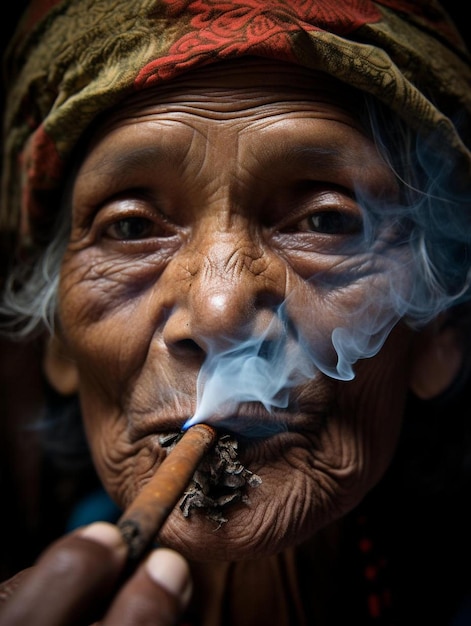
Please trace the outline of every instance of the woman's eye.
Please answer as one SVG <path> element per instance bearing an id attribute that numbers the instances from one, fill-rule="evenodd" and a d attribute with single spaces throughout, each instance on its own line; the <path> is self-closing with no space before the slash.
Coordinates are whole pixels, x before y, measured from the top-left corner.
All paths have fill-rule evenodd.
<path id="1" fill-rule="evenodd" d="M 320 234 L 339 235 L 349 235 L 362 233 L 363 223 L 361 217 L 350 213 L 331 210 L 315 212 L 296 224 L 297 230 L 305 232 L 315 232 Z"/>
<path id="2" fill-rule="evenodd" d="M 152 236 L 154 233 L 154 223 L 149 219 L 141 217 L 128 217 L 115 222 L 106 229 L 106 235 L 112 239 L 121 240 L 137 240 L 146 238 Z"/>

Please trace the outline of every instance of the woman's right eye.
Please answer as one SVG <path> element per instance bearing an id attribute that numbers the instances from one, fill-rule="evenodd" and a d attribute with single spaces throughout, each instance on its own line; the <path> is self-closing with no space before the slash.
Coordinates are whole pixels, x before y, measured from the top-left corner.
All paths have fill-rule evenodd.
<path id="1" fill-rule="evenodd" d="M 134 217 L 128 217 L 115 221 L 105 229 L 104 234 L 109 238 L 120 241 L 139 240 L 149 238 L 157 235 L 155 225 L 153 221 L 147 218 L 136 216 Z"/>

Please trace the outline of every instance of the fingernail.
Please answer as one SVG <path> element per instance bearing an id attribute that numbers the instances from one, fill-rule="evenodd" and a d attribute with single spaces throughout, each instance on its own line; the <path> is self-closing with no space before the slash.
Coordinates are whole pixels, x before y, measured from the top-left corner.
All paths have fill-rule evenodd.
<path id="1" fill-rule="evenodd" d="M 118 548 L 126 552 L 126 547 L 121 534 L 117 527 L 111 523 L 103 522 L 95 522 L 77 531 L 77 534 L 83 538 L 89 539 L 114 549 L 115 550 Z"/>
<path id="2" fill-rule="evenodd" d="M 155 582 L 180 599 L 183 607 L 186 606 L 191 596 L 192 588 L 192 584 L 189 567 L 185 559 L 179 554 L 172 550 L 164 548 L 159 548 L 151 553 L 146 562 L 146 568 L 149 575 Z"/>

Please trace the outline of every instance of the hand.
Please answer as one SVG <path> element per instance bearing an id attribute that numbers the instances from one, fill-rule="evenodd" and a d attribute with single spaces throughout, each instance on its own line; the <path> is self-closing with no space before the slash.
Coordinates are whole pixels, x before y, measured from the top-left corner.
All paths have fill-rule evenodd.
<path id="1" fill-rule="evenodd" d="M 177 552 L 162 548 L 154 550 L 126 581 L 122 582 L 126 564 L 127 548 L 117 527 L 106 522 L 98 522 L 71 533 L 52 544 L 39 559 L 36 565 L 5 583 L 1 592 L 6 599 L 0 609 L 0 626 L 88 626 L 99 619 L 100 626 L 138 626 L 142 624 L 157 626 L 175 626 L 190 598 L 192 587 L 188 564 Z"/>

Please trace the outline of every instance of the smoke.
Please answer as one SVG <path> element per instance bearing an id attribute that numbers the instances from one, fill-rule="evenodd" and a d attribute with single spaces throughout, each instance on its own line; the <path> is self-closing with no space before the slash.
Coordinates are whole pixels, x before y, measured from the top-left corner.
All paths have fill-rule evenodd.
<path id="1" fill-rule="evenodd" d="M 197 383 L 197 411 L 184 425 L 184 429 L 203 421 L 217 422 L 221 425 L 236 419 L 238 408 L 241 403 L 260 402 L 269 413 L 276 409 L 287 408 L 290 402 L 290 391 L 295 387 L 315 378 L 319 372 L 340 380 L 350 380 L 354 378 L 353 364 L 359 359 L 372 356 L 378 352 L 398 317 L 397 314 L 387 315 L 368 326 L 367 331 L 356 327 L 337 327 L 332 331 L 331 344 L 335 351 L 318 349 L 301 332 L 289 322 L 287 311 L 288 300 L 275 310 L 273 320 L 264 333 L 236 342 L 225 351 L 210 350 L 199 372 Z M 335 353 L 336 360 L 330 356 Z M 272 428 L 267 424 L 266 429 Z"/>
<path id="2" fill-rule="evenodd" d="M 210 350 L 199 374 L 197 384 L 197 410 L 192 418 L 185 423 L 185 428 L 204 420 L 220 421 L 235 413 L 240 402 L 260 402 L 270 412 L 275 408 L 287 407 L 289 400 L 289 389 L 316 375 L 317 367 L 297 334 L 288 328 L 284 304 L 275 311 L 273 320 L 262 334 L 236 343 L 222 352 Z"/>

